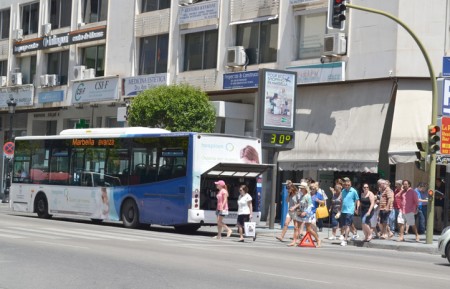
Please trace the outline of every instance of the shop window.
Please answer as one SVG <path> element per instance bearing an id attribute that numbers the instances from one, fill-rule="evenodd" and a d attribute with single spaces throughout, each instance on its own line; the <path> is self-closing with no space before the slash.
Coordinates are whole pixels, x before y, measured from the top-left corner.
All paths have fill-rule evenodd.
<path id="1" fill-rule="evenodd" d="M 141 13 L 159 10 L 170 8 L 170 4 L 171 0 L 142 0 L 141 7 Z"/>
<path id="2" fill-rule="evenodd" d="M 105 127 L 111 128 L 120 127 L 124 127 L 124 122 L 118 122 L 116 117 L 106 117 L 105 120 Z"/>
<path id="3" fill-rule="evenodd" d="M 31 34 L 36 33 L 38 32 L 39 16 L 39 2 L 35 2 L 35 3 L 26 4 L 22 6 L 21 7 L 21 13 L 22 19 L 21 17 L 22 23 L 23 35 L 27 35 Z"/>
<path id="4" fill-rule="evenodd" d="M 71 22 L 72 8 L 72 0 L 50 0 L 50 22 L 52 26 L 52 29 L 56 29 L 64 27 L 70 26 Z"/>
<path id="5" fill-rule="evenodd" d="M 218 30 L 210 30 L 201 32 L 188 34 L 185 35 L 184 69 L 186 71 L 216 68 L 217 62 L 218 34 Z"/>
<path id="6" fill-rule="evenodd" d="M 57 52 L 48 54 L 47 70 L 47 74 L 54 74 L 58 75 L 59 83 L 60 85 L 64 85 L 67 84 L 68 76 L 69 51 L 67 50 L 65 51 Z"/>
<path id="7" fill-rule="evenodd" d="M 5 61 L 0 61 L 0 76 L 7 76 L 7 60 L 3 60 Z"/>
<path id="8" fill-rule="evenodd" d="M 272 20 L 270 21 L 258 22 L 254 23 L 242 24 L 237 26 L 237 36 L 236 45 L 245 47 L 246 53 L 249 59 L 249 64 L 255 64 L 272 62 L 276 62 L 277 58 L 278 27 L 278 20 Z"/>
<path id="9" fill-rule="evenodd" d="M 82 3 L 83 22 L 86 23 L 92 23 L 107 20 L 108 6 L 108 0 L 83 0 Z"/>
<path id="10" fill-rule="evenodd" d="M 82 65 L 86 66 L 86 68 L 93 68 L 95 71 L 95 76 L 97 77 L 104 76 L 105 53 L 105 45 L 98 45 L 100 46 L 95 46 L 84 48 L 83 48 L 81 52 L 82 58 Z"/>
<path id="11" fill-rule="evenodd" d="M 4 39 L 9 38 L 10 22 L 10 9 L 0 10 L 0 39 Z"/>
<path id="12" fill-rule="evenodd" d="M 297 59 L 302 59 L 319 58 L 323 53 L 323 42 L 324 36 L 326 32 L 326 13 L 317 13 L 311 14 L 301 15 L 297 17 L 298 35 L 299 42 L 297 49 Z"/>
<path id="13" fill-rule="evenodd" d="M 77 119 L 65 119 L 64 122 L 63 129 L 75 129 L 77 124 L 81 121 L 80 120 L 79 118 Z M 84 119 L 85 122 L 88 127 L 92 127 L 90 125 L 90 119 Z"/>
<path id="14" fill-rule="evenodd" d="M 140 43 L 139 71 L 139 75 L 159 73 L 163 73 L 167 72 L 168 46 L 168 33 L 163 35 L 153 36 L 141 38 Z"/>

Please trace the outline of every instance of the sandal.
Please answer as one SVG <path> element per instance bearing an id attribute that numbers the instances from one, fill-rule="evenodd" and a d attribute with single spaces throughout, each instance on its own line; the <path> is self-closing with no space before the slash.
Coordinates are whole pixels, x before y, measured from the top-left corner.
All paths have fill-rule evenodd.
<path id="1" fill-rule="evenodd" d="M 229 231 L 228 229 L 227 236 L 228 237 L 230 237 L 232 233 L 232 232 L 231 228 Z"/>
<path id="2" fill-rule="evenodd" d="M 296 246 L 297 244 L 294 242 L 291 243 L 286 246 L 293 247 L 291 246 Z"/>
<path id="3" fill-rule="evenodd" d="M 283 242 L 283 239 L 281 237 L 277 237 L 275 238 L 281 242 Z"/>

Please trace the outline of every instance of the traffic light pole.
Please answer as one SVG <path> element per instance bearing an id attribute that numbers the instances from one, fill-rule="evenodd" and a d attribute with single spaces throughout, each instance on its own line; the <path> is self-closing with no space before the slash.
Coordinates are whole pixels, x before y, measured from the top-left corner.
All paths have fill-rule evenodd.
<path id="1" fill-rule="evenodd" d="M 428 68 L 432 84 L 432 113 L 431 117 L 432 125 L 437 125 L 437 112 L 438 106 L 437 87 L 437 83 L 434 71 L 431 60 L 425 48 L 422 43 L 412 30 L 404 23 L 396 17 L 386 12 L 379 10 L 360 6 L 347 3 L 346 7 L 373 13 L 382 15 L 391 19 L 396 22 L 406 30 L 411 36 L 415 41 L 419 47 L 426 61 Z M 430 157 L 429 176 L 429 187 L 432 191 L 432 195 L 429 199 L 427 207 L 427 219 L 426 242 L 427 244 L 431 244 L 433 241 L 434 219 L 434 194 L 436 174 L 436 157 L 435 153 L 429 153 Z"/>

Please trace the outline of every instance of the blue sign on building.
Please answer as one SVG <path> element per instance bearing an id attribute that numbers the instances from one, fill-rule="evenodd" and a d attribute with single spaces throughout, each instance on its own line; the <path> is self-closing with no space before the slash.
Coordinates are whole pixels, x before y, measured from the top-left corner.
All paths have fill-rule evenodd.
<path id="1" fill-rule="evenodd" d="M 443 57 L 443 61 L 442 76 L 445 77 L 449 77 L 450 75 L 450 57 L 445 56 L 447 57 Z"/>
<path id="2" fill-rule="evenodd" d="M 63 90 L 59 90 L 57 91 L 52 91 L 44 92 L 40 92 L 38 96 L 38 103 L 43 103 L 60 102 L 64 100 L 64 92 Z"/>
<path id="3" fill-rule="evenodd" d="M 224 74 L 223 77 L 223 89 L 232 89 L 253 88 L 257 88 L 259 83 L 259 71 L 244 71 L 240 72 L 237 72 Z"/>

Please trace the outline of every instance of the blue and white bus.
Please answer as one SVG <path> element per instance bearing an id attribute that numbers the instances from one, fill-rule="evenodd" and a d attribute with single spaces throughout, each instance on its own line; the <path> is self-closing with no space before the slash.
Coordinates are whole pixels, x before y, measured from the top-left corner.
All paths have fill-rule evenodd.
<path id="1" fill-rule="evenodd" d="M 152 224 L 172 226 L 181 231 L 195 230 L 204 225 L 216 224 L 216 190 L 214 182 L 220 179 L 224 180 L 227 184 L 230 195 L 229 199 L 230 213 L 225 219 L 225 223 L 232 224 L 236 223 L 238 189 L 241 184 L 246 184 L 253 198 L 254 220 L 259 221 L 261 208 L 261 180 L 259 176 L 270 166 L 261 164 L 261 141 L 255 138 L 198 133 L 173 133 L 165 130 L 139 127 L 125 128 L 73 129 L 65 130 L 55 136 L 28 136 L 16 138 L 10 198 L 12 210 L 18 212 L 32 212 L 43 218 L 49 218 L 53 215 L 84 216 L 96 221 L 108 220 L 115 221 L 122 221 L 125 227 L 134 228 L 142 224 Z"/>

